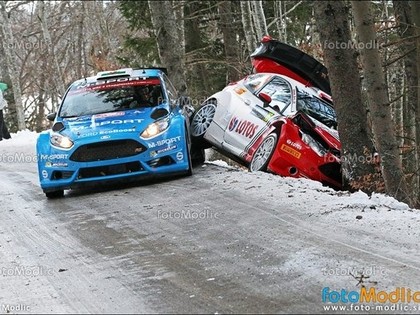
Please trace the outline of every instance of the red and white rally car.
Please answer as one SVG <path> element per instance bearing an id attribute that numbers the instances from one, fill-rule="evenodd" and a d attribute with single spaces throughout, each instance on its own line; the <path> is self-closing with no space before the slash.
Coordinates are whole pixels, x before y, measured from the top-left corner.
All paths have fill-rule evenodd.
<path id="1" fill-rule="evenodd" d="M 229 85 L 219 92 L 209 97 L 194 114 L 191 121 L 191 134 L 193 142 L 196 146 L 207 147 L 212 146 L 225 155 L 248 167 L 252 171 L 269 171 L 282 176 L 303 177 L 319 181 L 327 185 L 338 189 L 342 187 L 342 179 L 340 163 L 340 151 L 341 147 L 338 135 L 336 117 L 330 96 L 315 85 L 309 86 L 287 76 L 273 73 L 254 73 L 235 83 Z"/>

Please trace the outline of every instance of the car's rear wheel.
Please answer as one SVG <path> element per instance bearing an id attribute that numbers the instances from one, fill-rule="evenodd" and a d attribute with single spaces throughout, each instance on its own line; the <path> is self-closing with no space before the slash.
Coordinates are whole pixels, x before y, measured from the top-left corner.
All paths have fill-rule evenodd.
<path id="1" fill-rule="evenodd" d="M 216 110 L 216 104 L 214 100 L 210 100 L 201 106 L 194 114 L 192 118 L 191 125 L 191 134 L 193 141 L 193 145 L 198 145 L 201 147 L 210 147 L 203 138 L 210 125 L 213 120 Z"/>
<path id="2" fill-rule="evenodd" d="M 255 152 L 250 163 L 249 168 L 251 172 L 260 171 L 267 171 L 267 166 L 273 154 L 276 147 L 277 141 L 277 133 L 272 133 L 266 137 L 259 146 Z"/>
<path id="3" fill-rule="evenodd" d="M 64 190 L 56 190 L 54 191 L 45 191 L 45 194 L 47 198 L 52 199 L 56 198 L 60 198 L 64 196 Z"/>

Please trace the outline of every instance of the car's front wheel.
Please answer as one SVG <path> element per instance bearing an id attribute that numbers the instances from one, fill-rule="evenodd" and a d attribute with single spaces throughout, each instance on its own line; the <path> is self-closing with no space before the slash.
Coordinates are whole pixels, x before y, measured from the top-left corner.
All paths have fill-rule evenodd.
<path id="1" fill-rule="evenodd" d="M 259 146 L 255 152 L 250 163 L 249 168 L 251 172 L 260 171 L 266 171 L 269 162 L 273 154 L 276 147 L 277 141 L 277 133 L 272 133 L 266 137 Z"/>
<path id="2" fill-rule="evenodd" d="M 216 104 L 214 100 L 210 100 L 204 104 L 199 108 L 197 112 L 195 112 L 191 122 L 191 134 L 193 141 L 193 145 L 199 144 L 203 147 L 208 147 L 203 138 L 210 125 L 213 120 L 216 110 Z"/>
<path id="3" fill-rule="evenodd" d="M 56 190 L 54 191 L 45 191 L 45 194 L 47 198 L 52 199 L 56 198 L 60 198 L 64 196 L 64 190 Z"/>

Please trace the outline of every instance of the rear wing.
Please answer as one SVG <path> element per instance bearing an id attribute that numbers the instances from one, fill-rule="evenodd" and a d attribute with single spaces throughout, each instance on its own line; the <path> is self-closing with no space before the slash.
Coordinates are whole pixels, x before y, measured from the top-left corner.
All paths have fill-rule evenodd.
<path id="1" fill-rule="evenodd" d="M 285 75 L 297 80 L 304 84 L 314 86 L 331 95 L 331 89 L 329 81 L 327 68 L 318 61 L 304 52 L 294 47 L 273 39 L 268 36 L 264 36 L 259 47 L 251 54 L 252 63 L 256 72 L 271 72 Z M 264 59 L 271 61 L 264 64 Z"/>

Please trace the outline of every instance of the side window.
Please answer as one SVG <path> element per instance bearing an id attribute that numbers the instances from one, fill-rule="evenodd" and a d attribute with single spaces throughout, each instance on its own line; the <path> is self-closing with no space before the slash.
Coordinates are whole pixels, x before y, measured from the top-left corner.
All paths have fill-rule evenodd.
<path id="1" fill-rule="evenodd" d="M 273 107 L 277 107 L 278 112 L 283 113 L 291 102 L 291 87 L 287 81 L 279 77 L 276 77 L 268 83 L 260 92 L 265 93 L 271 96 L 272 102 L 270 105 Z"/>
<path id="2" fill-rule="evenodd" d="M 167 92 L 169 99 L 169 103 L 171 107 L 175 107 L 177 102 L 178 96 L 178 94 L 176 90 L 165 74 L 163 74 L 163 77 Z"/>
<path id="3" fill-rule="evenodd" d="M 297 109 L 302 111 L 320 121 L 329 127 L 336 128 L 337 124 L 336 119 L 336 114 L 332 106 L 331 106 L 319 99 L 303 92 L 298 90 Z"/>

